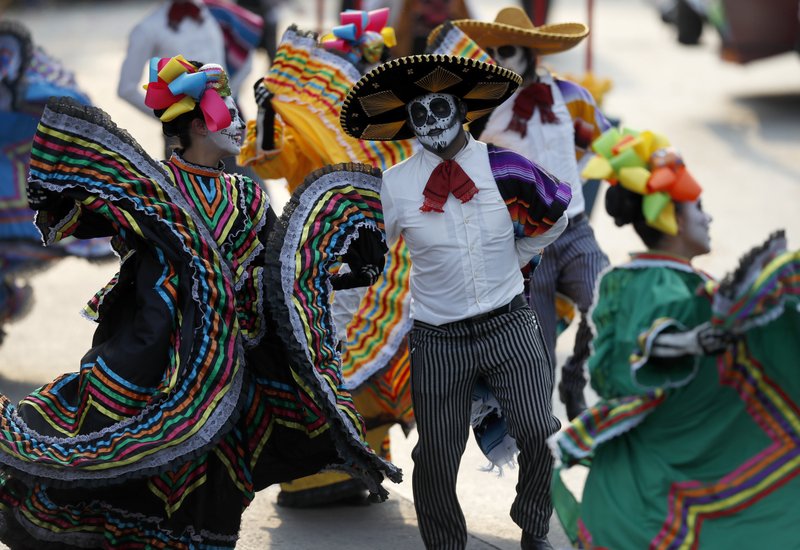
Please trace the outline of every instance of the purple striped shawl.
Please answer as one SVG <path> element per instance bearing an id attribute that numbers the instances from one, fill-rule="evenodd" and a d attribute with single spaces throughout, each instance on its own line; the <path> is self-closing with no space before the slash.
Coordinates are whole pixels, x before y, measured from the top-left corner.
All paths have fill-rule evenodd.
<path id="1" fill-rule="evenodd" d="M 542 168 L 524 157 L 512 151 L 489 144 L 488 149 L 491 170 L 501 194 L 509 210 L 514 226 L 515 238 L 531 237 L 544 233 L 561 217 L 570 202 L 572 194 L 569 184 L 560 181 Z"/>

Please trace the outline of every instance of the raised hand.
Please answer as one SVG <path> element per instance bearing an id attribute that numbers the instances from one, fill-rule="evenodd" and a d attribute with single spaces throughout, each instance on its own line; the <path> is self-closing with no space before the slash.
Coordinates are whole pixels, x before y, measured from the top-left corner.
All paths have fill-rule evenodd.
<path id="1" fill-rule="evenodd" d="M 367 264 L 362 266 L 356 271 L 351 271 L 347 273 L 335 275 L 331 277 L 331 285 L 334 290 L 338 290 L 357 287 L 370 286 L 376 282 L 381 273 L 379 266 L 372 264 Z"/>
<path id="2" fill-rule="evenodd" d="M 275 149 L 275 131 L 274 124 L 275 114 L 271 101 L 274 95 L 266 86 L 263 79 L 258 79 L 254 85 L 254 90 L 255 100 L 258 106 L 258 110 L 256 122 L 258 146 L 262 151 L 270 151 Z"/>
<path id="3" fill-rule="evenodd" d="M 264 82 L 262 77 L 255 82 L 253 87 L 256 104 L 260 107 L 264 107 L 268 105 L 274 95 L 267 87 Z"/>
<path id="4" fill-rule="evenodd" d="M 686 355 L 715 355 L 721 353 L 730 345 L 734 338 L 732 334 L 721 329 L 711 326 L 709 322 L 705 322 L 690 330 L 682 332 L 662 333 L 655 338 L 650 354 L 655 357 L 678 357 Z"/>
<path id="5" fill-rule="evenodd" d="M 26 188 L 26 193 L 29 207 L 34 210 L 52 210 L 61 202 L 61 198 L 53 192 L 45 189 L 38 184 L 29 182 Z"/>

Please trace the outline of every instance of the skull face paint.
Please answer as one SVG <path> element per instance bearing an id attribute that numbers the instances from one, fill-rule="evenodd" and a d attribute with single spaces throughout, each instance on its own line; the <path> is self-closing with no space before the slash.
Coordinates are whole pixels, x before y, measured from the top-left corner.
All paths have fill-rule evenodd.
<path id="1" fill-rule="evenodd" d="M 461 113 L 457 106 L 454 96 L 446 94 L 431 93 L 414 99 L 407 107 L 410 123 L 421 145 L 426 149 L 436 153 L 442 152 L 456 139 L 461 129 L 460 117 Z"/>
<path id="2" fill-rule="evenodd" d="M 216 132 L 209 133 L 208 137 L 219 149 L 229 155 L 237 154 L 239 151 L 245 127 L 245 123 L 240 116 L 239 111 L 232 97 L 228 96 L 224 98 L 225 103 L 228 108 L 231 115 L 231 125 Z"/>
<path id="3" fill-rule="evenodd" d="M 372 31 L 366 31 L 363 36 L 360 49 L 363 59 L 367 64 L 374 64 L 379 62 L 384 48 L 384 40 L 381 34 Z"/>
<path id="4" fill-rule="evenodd" d="M 510 70 L 524 77 L 529 68 L 523 48 L 517 46 L 505 45 L 503 46 L 486 48 L 486 52 L 502 67 Z"/>

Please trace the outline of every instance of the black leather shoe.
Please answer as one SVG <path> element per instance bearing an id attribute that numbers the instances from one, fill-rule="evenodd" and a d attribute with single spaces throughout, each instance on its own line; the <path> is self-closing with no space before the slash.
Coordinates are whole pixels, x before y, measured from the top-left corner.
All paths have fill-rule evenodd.
<path id="1" fill-rule="evenodd" d="M 535 536 L 529 532 L 523 530 L 521 541 L 521 550 L 554 550 L 554 547 L 551 545 L 546 536 L 538 537 Z"/>
<path id="2" fill-rule="evenodd" d="M 568 418 L 570 421 L 582 413 L 587 407 L 582 390 L 574 390 L 565 388 L 560 382 L 558 387 L 560 399 L 566 408 Z"/>

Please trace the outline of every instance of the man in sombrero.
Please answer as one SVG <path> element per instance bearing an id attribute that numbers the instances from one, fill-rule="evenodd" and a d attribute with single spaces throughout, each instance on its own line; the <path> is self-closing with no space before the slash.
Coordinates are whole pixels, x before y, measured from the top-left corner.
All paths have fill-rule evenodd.
<path id="1" fill-rule="evenodd" d="M 538 164 L 572 187 L 572 200 L 567 210 L 569 226 L 542 258 L 530 283 L 530 302 L 540 321 L 551 360 L 554 366 L 557 329 L 556 293 L 560 292 L 574 302 L 581 315 L 571 355 L 562 367 L 559 395 L 566 408 L 568 417 L 572 419 L 586 408 L 583 392 L 585 384 L 584 365 L 589 356 L 592 335 L 587 319 L 598 274 L 608 266 L 608 260 L 598 243 L 587 217 L 579 165 L 590 157 L 589 144 L 611 126 L 588 91 L 576 83 L 558 78 L 538 62 L 540 56 L 565 51 L 579 44 L 590 32 L 583 23 L 559 23 L 535 27 L 523 10 L 516 6 L 501 9 L 493 22 L 465 19 L 452 22 L 482 48 L 501 66 L 523 76 L 523 85 L 487 118 L 469 127 L 470 131 L 483 141 L 513 150 Z"/>
<path id="2" fill-rule="evenodd" d="M 413 492 L 421 535 L 427 548 L 463 549 L 467 539 L 465 520 L 456 495 L 457 470 L 468 437 L 472 388 L 480 378 L 492 391 L 501 405 L 511 435 L 519 446 L 519 482 L 510 517 L 523 529 L 522 548 L 550 548 L 547 538 L 551 509 L 549 485 L 553 462 L 545 440 L 561 426 L 550 410 L 554 372 L 535 316 L 524 299 L 521 269 L 535 253 L 555 240 L 567 224 L 565 212 L 571 197 L 570 189 L 521 155 L 477 141 L 464 130 L 463 124 L 488 113 L 512 94 L 522 80 L 517 74 L 498 66 L 456 56 L 420 55 L 390 60 L 363 76 L 350 91 L 343 105 L 340 121 L 346 133 L 363 140 L 399 140 L 417 136 L 421 150 L 384 172 L 381 194 L 387 238 L 391 243 L 402 236 L 408 247 L 412 264 L 410 280 L 413 326 L 410 333 L 412 397 L 419 437 L 414 452 Z"/>

